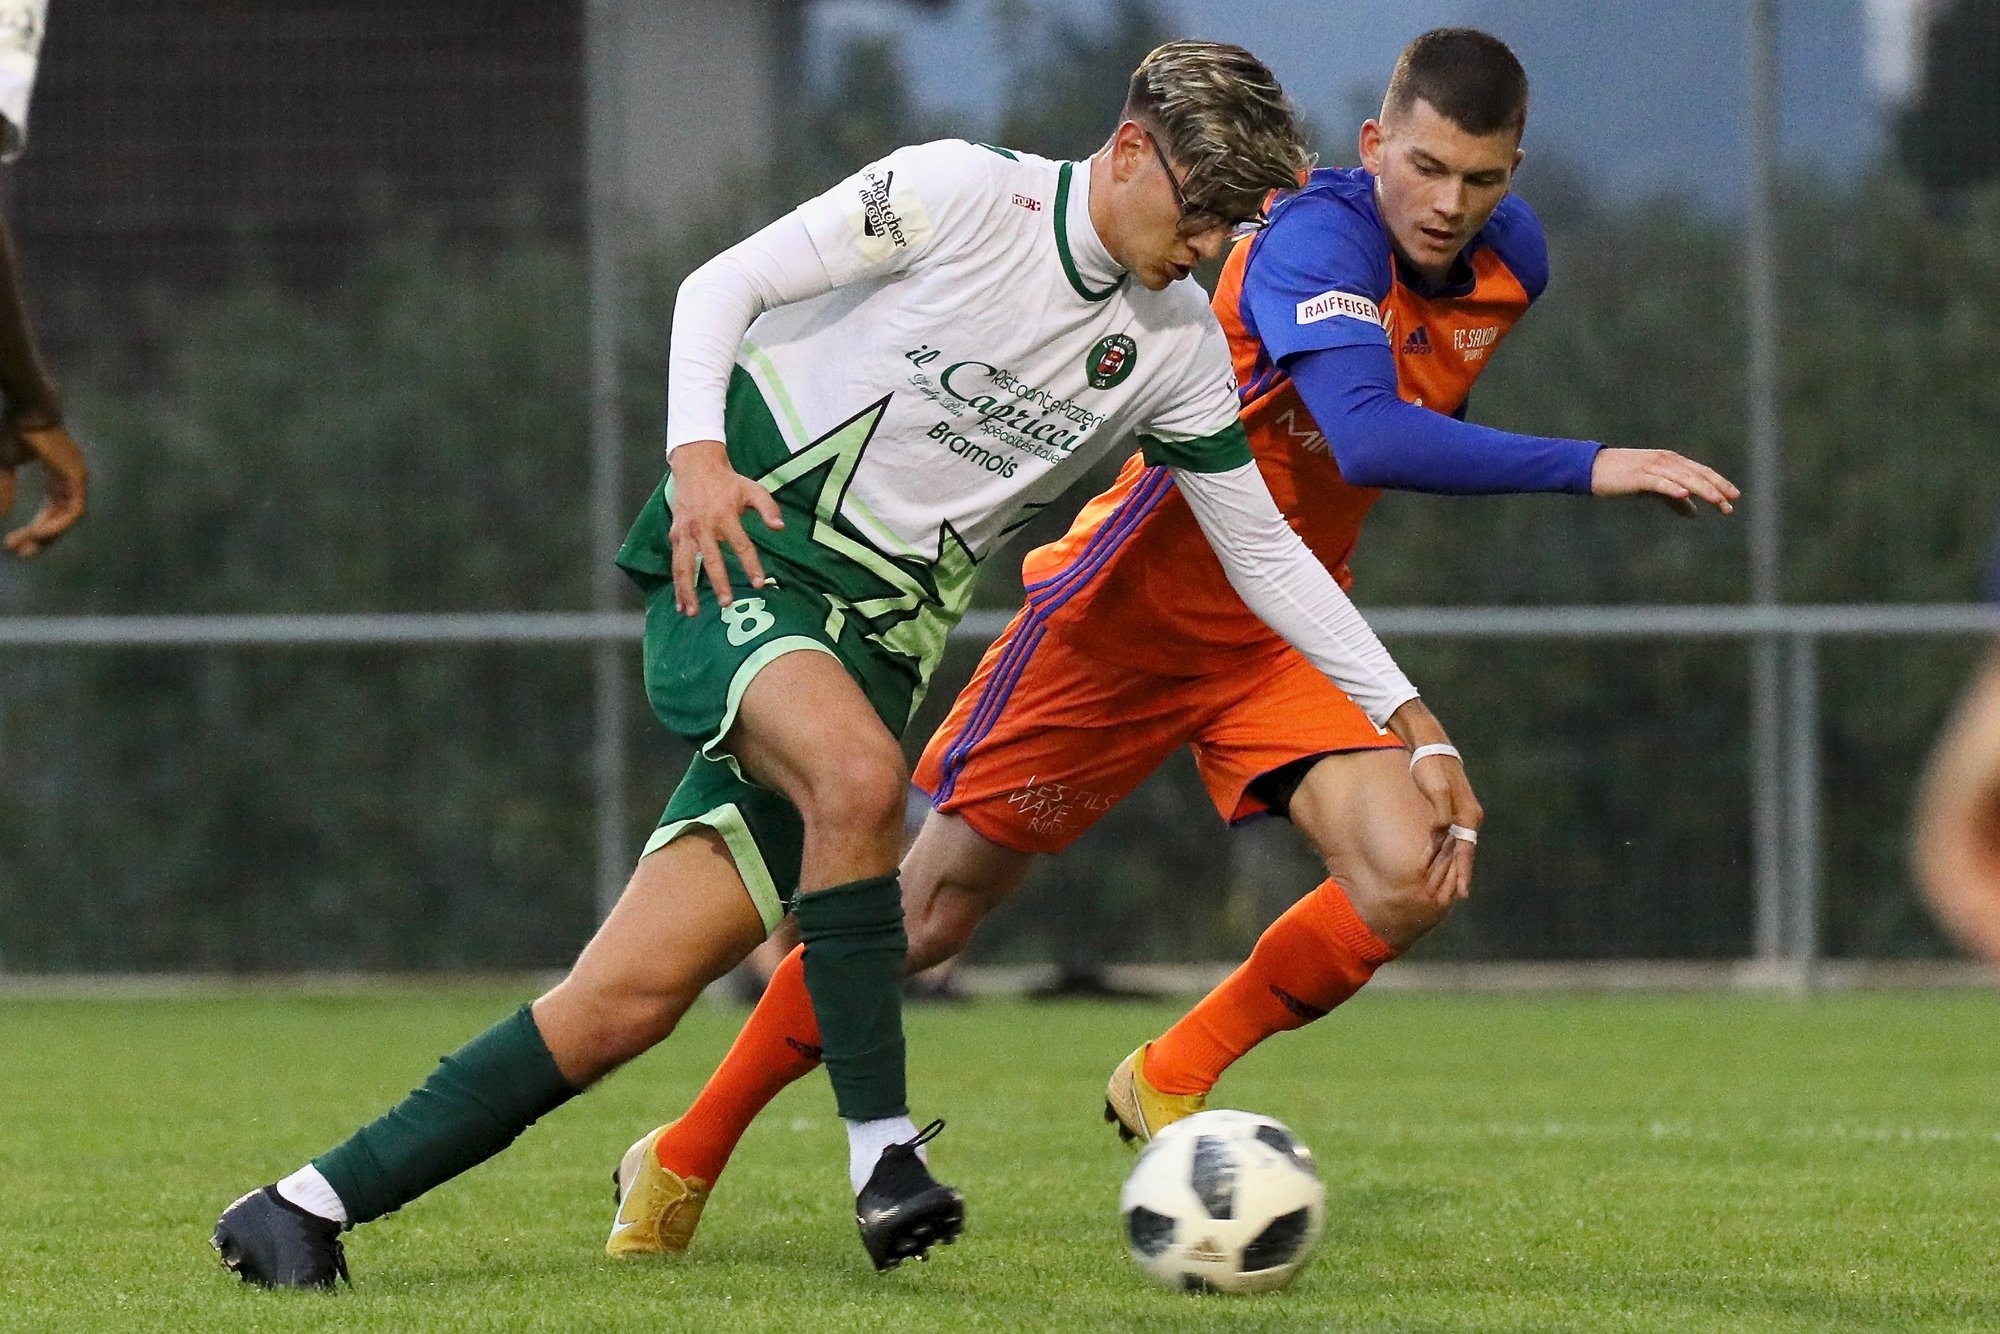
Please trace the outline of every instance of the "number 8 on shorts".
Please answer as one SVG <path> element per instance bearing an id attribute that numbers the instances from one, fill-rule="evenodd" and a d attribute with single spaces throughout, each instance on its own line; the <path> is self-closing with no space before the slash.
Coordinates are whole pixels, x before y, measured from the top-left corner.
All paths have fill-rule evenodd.
<path id="1" fill-rule="evenodd" d="M 726 627 L 727 637 L 731 645 L 740 647 L 762 635 L 775 624 L 775 618 L 766 608 L 766 600 L 761 597 L 746 597 L 738 599 L 721 609 L 721 617 Z"/>

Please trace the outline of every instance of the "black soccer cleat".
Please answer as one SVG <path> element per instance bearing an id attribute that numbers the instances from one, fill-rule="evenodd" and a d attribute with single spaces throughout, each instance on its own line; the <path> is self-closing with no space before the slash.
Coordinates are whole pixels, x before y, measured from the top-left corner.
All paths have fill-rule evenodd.
<path id="1" fill-rule="evenodd" d="M 935 1119 L 910 1141 L 893 1144 L 886 1148 L 856 1200 L 856 1215 L 862 1241 L 877 1271 L 887 1271 L 911 1257 L 927 1260 L 931 1245 L 953 1243 L 964 1227 L 964 1200 L 958 1191 L 935 1181 L 917 1150 L 944 1129 L 944 1121 Z"/>
<path id="2" fill-rule="evenodd" d="M 223 1266 L 246 1282 L 269 1288 L 333 1288 L 336 1279 L 349 1280 L 338 1224 L 314 1214 L 280 1195 L 275 1186 L 268 1186 L 241 1196 L 220 1216 L 211 1239 Z"/>

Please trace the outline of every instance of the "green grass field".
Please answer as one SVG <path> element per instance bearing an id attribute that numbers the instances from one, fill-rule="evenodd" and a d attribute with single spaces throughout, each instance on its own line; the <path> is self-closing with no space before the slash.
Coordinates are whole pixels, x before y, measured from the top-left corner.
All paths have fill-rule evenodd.
<path id="1" fill-rule="evenodd" d="M 1052 1329 L 1810 1330 L 2000 1328 L 2000 997 L 1982 994 L 1845 996 L 1804 1002 L 1738 997 L 1375 996 L 1260 1050 L 1227 1077 L 1216 1102 L 1274 1113 L 1304 1135 L 1328 1176 L 1330 1227 L 1319 1254 L 1291 1292 L 1263 1298 L 1192 1297 L 1147 1289 L 1123 1256 L 1114 1198 L 1130 1159 L 1099 1120 L 1103 1075 L 1129 1047 L 1172 1019 L 1175 1006 L 993 1003 L 912 1011 L 917 1113 L 950 1119 L 933 1161 L 969 1198 L 968 1235 L 930 1264 L 874 1275 L 853 1233 L 841 1135 L 823 1078 L 791 1089 L 750 1133 L 688 1256 L 661 1264 L 616 1264 L 602 1255 L 610 1165 L 630 1139 L 678 1110 L 733 1033 L 742 1011 L 704 1002 L 670 1043 L 532 1131 L 508 1154 L 348 1239 L 354 1286 L 335 1295 L 250 1291 L 217 1269 L 205 1238 L 220 1207 L 335 1141 L 427 1073 L 434 1058 L 500 1015 L 519 996 L 451 987 L 362 997 L 0 1001 L 0 1327 L 11 1329 L 885 1330 Z"/>

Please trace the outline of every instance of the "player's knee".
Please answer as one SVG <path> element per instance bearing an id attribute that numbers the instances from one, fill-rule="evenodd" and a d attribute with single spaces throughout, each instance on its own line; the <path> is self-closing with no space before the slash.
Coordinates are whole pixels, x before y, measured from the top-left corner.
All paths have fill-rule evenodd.
<path id="1" fill-rule="evenodd" d="M 1405 948 L 1447 916 L 1450 904 L 1439 902 L 1430 890 L 1428 846 L 1417 844 L 1411 850 L 1373 859 L 1367 866 L 1352 869 L 1340 880 L 1357 915 L 1376 935 L 1399 949 Z"/>
<path id="2" fill-rule="evenodd" d="M 906 971 L 913 975 L 957 956 L 968 943 L 979 918 L 947 900 L 933 898 L 925 911 L 906 916 L 905 924 L 909 943 Z"/>
<path id="3" fill-rule="evenodd" d="M 601 979 L 581 978 L 573 973 L 536 1004 L 536 1015 L 551 1052 L 566 1077 L 579 1086 L 586 1086 L 647 1051 L 670 1035 L 701 989 L 670 985 L 608 984 Z"/>
<path id="4" fill-rule="evenodd" d="M 617 997 L 602 1010 L 598 1030 L 604 1053 L 614 1064 L 621 1064 L 645 1052 L 669 1035 L 692 1001 L 689 997 L 659 993 L 635 993 Z"/>
<path id="5" fill-rule="evenodd" d="M 851 830 L 874 829 L 901 830 L 908 783 L 908 768 L 899 750 L 887 746 L 829 757 L 815 768 L 798 803 L 807 824 Z"/>

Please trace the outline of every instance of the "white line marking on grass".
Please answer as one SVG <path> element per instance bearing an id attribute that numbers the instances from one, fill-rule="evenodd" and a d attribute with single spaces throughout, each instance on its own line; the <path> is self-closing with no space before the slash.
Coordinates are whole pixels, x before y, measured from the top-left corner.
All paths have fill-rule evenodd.
<path id="1" fill-rule="evenodd" d="M 1339 1135 L 1362 1141 L 1436 1142 L 1441 1139 L 1546 1140 L 1601 1140 L 1644 1139 L 1718 1143 L 1816 1141 L 1904 1146 L 2000 1144 L 2000 1131 L 1937 1126 L 1832 1124 L 1782 1125 L 1753 1121 L 1713 1125 L 1663 1121 L 1597 1122 L 1551 1120 L 1538 1122 L 1428 1123 L 1397 1122 L 1375 1123 L 1348 1120 L 1318 1124 L 1318 1136 Z"/>

